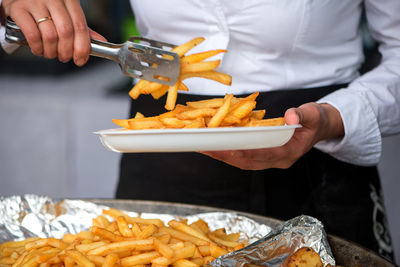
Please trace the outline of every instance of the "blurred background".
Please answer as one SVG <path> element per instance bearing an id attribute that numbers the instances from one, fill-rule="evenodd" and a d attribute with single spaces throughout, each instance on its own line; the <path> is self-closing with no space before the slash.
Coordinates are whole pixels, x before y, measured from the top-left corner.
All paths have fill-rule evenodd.
<path id="1" fill-rule="evenodd" d="M 79 68 L 71 63 L 63 64 L 55 60 L 44 59 L 32 55 L 28 49 L 22 47 L 10 56 L 0 49 L 0 196 L 6 196 L 30 193 L 46 195 L 56 198 L 113 198 L 118 176 L 120 154 L 106 150 L 93 132 L 102 129 L 115 128 L 111 118 L 128 118 L 130 98 L 127 93 L 132 88 L 132 79 L 123 76 L 117 63 L 92 57 L 86 66 Z M 133 15 L 128 1 L 90 0 L 81 1 L 90 27 L 104 36 L 111 42 L 119 43 L 125 41 L 129 36 L 138 35 Z M 384 138 L 382 159 L 379 165 L 379 170 L 383 186 L 383 194 L 388 214 L 388 220 L 393 239 L 397 262 L 400 263 L 400 197 L 398 193 L 400 188 L 400 166 L 399 161 L 400 135 Z M 367 62 L 361 71 L 367 71 L 376 65 L 380 59 L 376 49 L 376 45 L 370 38 L 364 26 L 365 44 Z"/>

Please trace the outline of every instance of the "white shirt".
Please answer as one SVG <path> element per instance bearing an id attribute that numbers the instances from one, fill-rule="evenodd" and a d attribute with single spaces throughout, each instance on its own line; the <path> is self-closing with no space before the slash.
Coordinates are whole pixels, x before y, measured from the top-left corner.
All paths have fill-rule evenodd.
<path id="1" fill-rule="evenodd" d="M 360 165 L 373 165 L 378 163 L 381 153 L 381 136 L 400 133 L 400 0 L 249 0 L 245 1 L 225 0 L 168 0 L 131 0 L 138 28 L 143 36 L 153 39 L 179 44 L 199 36 L 205 37 L 206 41 L 194 48 L 192 52 L 214 49 L 228 49 L 218 70 L 229 74 L 233 77 L 232 86 L 226 86 L 204 79 L 193 79 L 187 82 L 191 93 L 200 94 L 222 95 L 228 92 L 237 94 L 284 89 L 305 88 L 352 82 L 349 86 L 333 93 L 318 101 L 322 103 L 329 103 L 339 110 L 344 123 L 345 135 L 342 139 L 319 142 L 315 147 L 341 160 Z M 359 26 L 362 4 L 364 4 L 371 33 L 375 40 L 381 43 L 380 48 L 383 57 L 382 62 L 376 69 L 360 77 L 358 70 L 364 59 L 362 51 L 362 38 Z"/>
<path id="2" fill-rule="evenodd" d="M 381 153 L 381 135 L 388 135 L 400 132 L 400 18 L 400 0 L 249 0 L 245 1 L 225 0 L 149 0 L 145 1 L 131 0 L 139 30 L 144 37 L 179 44 L 199 36 L 204 36 L 207 40 L 190 52 L 196 52 L 214 49 L 227 49 L 228 53 L 217 56 L 223 60 L 218 70 L 230 74 L 233 78 L 232 86 L 227 86 L 208 80 L 195 78 L 185 81 L 193 94 L 222 95 L 228 93 L 241 94 L 259 91 L 312 87 L 352 82 L 349 86 L 324 97 L 318 102 L 331 104 L 339 110 L 343 120 L 346 135 L 342 139 L 319 142 L 315 147 L 343 161 L 361 165 L 373 165 L 378 163 Z M 381 43 L 380 50 L 383 56 L 382 64 L 369 73 L 359 77 L 358 70 L 363 60 L 361 36 L 359 25 L 362 2 L 365 6 L 370 30 L 374 38 Z"/>

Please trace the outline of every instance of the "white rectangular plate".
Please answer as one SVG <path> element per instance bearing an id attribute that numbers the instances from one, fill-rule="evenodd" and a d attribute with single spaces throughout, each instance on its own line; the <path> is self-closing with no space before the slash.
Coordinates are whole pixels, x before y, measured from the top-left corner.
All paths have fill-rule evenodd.
<path id="1" fill-rule="evenodd" d="M 201 151 L 251 149 L 275 147 L 283 145 L 291 138 L 296 128 L 302 127 L 299 125 L 287 125 L 283 126 L 253 127 L 234 127 L 183 129 L 165 129 L 143 130 L 108 129 L 95 132 L 99 137 L 104 146 L 112 151 L 124 153 L 143 152 L 180 152 Z"/>

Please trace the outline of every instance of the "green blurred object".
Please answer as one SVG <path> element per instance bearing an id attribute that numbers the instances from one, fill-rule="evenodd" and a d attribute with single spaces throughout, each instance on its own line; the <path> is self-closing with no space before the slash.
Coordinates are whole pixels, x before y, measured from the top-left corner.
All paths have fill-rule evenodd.
<path id="1" fill-rule="evenodd" d="M 133 16 L 128 16 L 123 19 L 122 22 L 122 27 L 121 31 L 122 39 L 125 40 L 132 36 L 140 36 L 140 34 L 137 28 L 134 16 L 132 15 Z"/>

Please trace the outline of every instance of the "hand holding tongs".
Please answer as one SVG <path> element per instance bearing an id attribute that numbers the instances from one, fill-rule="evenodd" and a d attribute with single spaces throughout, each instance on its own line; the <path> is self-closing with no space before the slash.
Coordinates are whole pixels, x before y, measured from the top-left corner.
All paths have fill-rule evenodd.
<path id="1" fill-rule="evenodd" d="M 177 81 L 180 74 L 180 57 L 175 53 L 162 48 L 173 48 L 176 46 L 170 44 L 140 37 L 132 37 L 123 44 L 115 44 L 91 39 L 91 50 L 90 55 L 109 59 L 119 63 L 123 73 L 128 76 L 168 85 L 174 85 Z M 27 42 L 21 30 L 11 19 L 7 18 L 6 23 L 6 33 L 5 37 L 8 42 L 15 43 L 27 46 Z M 143 43 L 135 43 L 135 41 L 140 41 Z"/>

